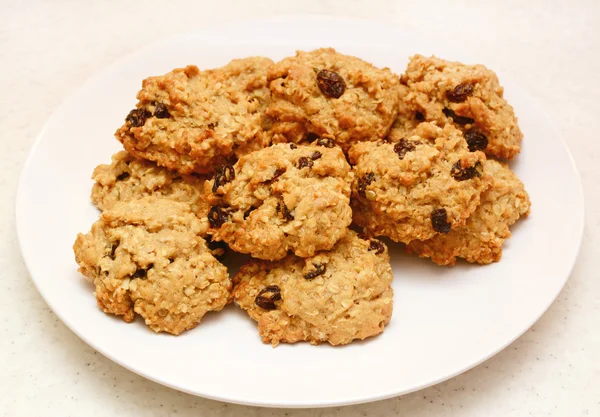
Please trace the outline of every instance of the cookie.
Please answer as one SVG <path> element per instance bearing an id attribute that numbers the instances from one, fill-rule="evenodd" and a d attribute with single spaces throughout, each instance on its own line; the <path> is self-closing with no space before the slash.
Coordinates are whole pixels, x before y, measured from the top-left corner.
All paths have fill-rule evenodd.
<path id="1" fill-rule="evenodd" d="M 479 204 L 481 193 L 490 186 L 491 178 L 484 170 L 485 154 L 480 151 L 470 152 L 461 132 L 449 125 L 441 128 L 429 123 L 421 123 L 415 130 L 413 135 L 396 143 L 374 142 L 365 142 L 354 145 L 349 152 L 350 161 L 354 166 L 355 179 L 352 189 L 353 221 L 371 236 L 387 236 L 396 241 L 407 243 L 416 239 L 423 240 L 428 239 L 439 233 L 445 234 L 463 225 Z"/>
<path id="2" fill-rule="evenodd" d="M 278 144 L 241 157 L 235 165 L 227 165 L 218 170 L 213 179 L 205 183 L 205 196 L 211 207 L 208 215 L 212 239 L 225 241 L 233 251 L 249 254 L 255 258 L 274 260 L 284 258 L 289 251 L 303 257 L 313 256 L 317 251 L 330 249 L 344 235 L 352 219 L 350 204 L 350 186 L 352 179 L 350 168 L 340 148 L 336 147 L 329 141 L 319 140 L 310 145 Z"/>
<path id="3" fill-rule="evenodd" d="M 129 113 L 123 126 L 117 130 L 116 137 L 132 155 L 153 161 L 160 165 L 184 174 L 199 173 L 213 173 L 215 168 L 230 160 L 268 145 L 269 139 L 264 131 L 266 120 L 263 112 L 270 99 L 270 93 L 267 84 L 267 70 L 273 61 L 260 57 L 251 57 L 244 59 L 234 60 L 222 68 L 200 71 L 195 65 L 177 69 L 162 76 L 150 77 L 143 81 L 136 108 Z"/>
<path id="4" fill-rule="evenodd" d="M 333 139 L 345 152 L 353 143 L 384 138 L 396 116 L 399 100 L 399 78 L 388 69 L 380 69 L 356 57 L 341 54 L 330 48 L 304 52 L 297 52 L 295 56 L 286 58 L 273 66 L 269 71 L 268 78 L 272 95 L 272 102 L 267 111 L 273 120 L 272 133 L 274 142 L 288 141 L 295 142 L 316 136 Z"/>
<path id="5" fill-rule="evenodd" d="M 416 55 L 411 58 L 406 71 L 401 77 L 401 81 L 411 91 L 402 97 L 404 107 L 417 117 L 421 116 L 425 121 L 434 122 L 441 126 L 447 123 L 451 123 L 463 132 L 471 150 L 483 150 L 487 155 L 502 158 L 512 159 L 520 152 L 522 137 L 513 108 L 503 99 L 503 90 L 495 73 L 482 65 L 465 65 L 461 63 L 447 61 L 435 57 L 427 58 L 420 55 Z"/>
<path id="6" fill-rule="evenodd" d="M 116 203 L 112 208 L 105 210 L 87 235 L 79 234 L 73 247 L 80 272 L 93 280 L 98 305 L 104 312 L 121 316 L 127 322 L 132 322 L 136 313 L 141 315 L 152 330 L 177 335 L 196 326 L 208 311 L 219 311 L 231 300 L 231 282 L 226 268 L 212 256 L 201 235 L 203 228 L 202 222 L 191 212 L 187 204 L 154 197 L 145 197 L 138 200 Z"/>
<path id="7" fill-rule="evenodd" d="M 274 344 L 307 341 L 313 344 L 328 342 L 333 345 L 347 344 L 357 339 L 361 340 L 381 333 L 391 317 L 393 305 L 392 272 L 386 246 L 378 240 L 364 240 L 358 237 L 355 232 L 349 231 L 347 235 L 337 243 L 331 251 L 321 252 L 313 257 L 304 259 L 291 255 L 277 262 L 270 262 L 253 260 L 243 266 L 233 279 L 234 285 L 233 295 L 235 302 L 257 322 L 262 342 Z"/>
<path id="8" fill-rule="evenodd" d="M 108 165 L 100 165 L 94 169 L 92 178 L 95 182 L 91 196 L 92 202 L 101 210 L 111 209 L 116 203 L 135 200 L 145 197 L 152 196 L 172 199 L 190 204 L 192 210 L 204 223 L 206 229 L 208 229 L 208 205 L 203 196 L 203 186 L 206 178 L 190 175 L 182 175 L 178 173 L 156 165 L 156 163 L 134 157 L 126 151 L 121 151 L 112 156 L 112 162 Z"/>
<path id="9" fill-rule="evenodd" d="M 408 251 L 417 253 L 421 257 L 427 258 L 440 265 L 454 265 L 457 257 L 473 263 L 486 264 L 499 261 L 502 255 L 502 247 L 504 240 L 511 236 L 509 227 L 521 217 L 529 214 L 531 202 L 523 184 L 508 166 L 494 160 L 487 160 L 484 165 L 485 171 L 493 177 L 493 186 L 481 195 L 481 204 L 467 220 L 465 226 L 451 231 L 447 234 L 439 234 L 428 240 L 410 242 L 407 246 Z"/>

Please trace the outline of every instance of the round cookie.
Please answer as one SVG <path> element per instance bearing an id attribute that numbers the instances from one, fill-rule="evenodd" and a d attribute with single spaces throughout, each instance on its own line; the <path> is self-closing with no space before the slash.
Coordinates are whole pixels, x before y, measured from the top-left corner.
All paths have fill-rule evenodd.
<path id="1" fill-rule="evenodd" d="M 461 63 L 447 61 L 435 57 L 427 58 L 420 55 L 416 55 L 411 58 L 406 71 L 401 78 L 401 82 L 408 87 L 409 93 L 402 96 L 402 106 L 417 117 L 432 122 L 436 122 L 441 126 L 447 123 L 451 123 L 463 132 L 471 150 L 482 150 L 491 156 L 511 159 L 519 153 L 523 135 L 518 126 L 514 110 L 503 97 L 503 90 L 495 73 L 481 65 L 465 65 Z M 405 131 L 398 134 L 404 135 Z"/>
<path id="2" fill-rule="evenodd" d="M 349 231 L 347 235 L 337 243 L 331 251 L 324 251 L 311 258 L 304 259 L 291 255 L 277 262 L 269 262 L 253 260 L 243 266 L 233 279 L 234 285 L 233 295 L 235 302 L 257 322 L 262 342 L 274 344 L 307 341 L 313 344 L 328 342 L 333 345 L 347 344 L 356 339 L 364 339 L 381 333 L 391 317 L 393 305 L 393 291 L 390 285 L 393 277 L 386 246 L 378 240 L 364 240 L 358 237 L 355 232 Z"/>
<path id="3" fill-rule="evenodd" d="M 332 139 L 346 151 L 355 142 L 385 138 L 397 114 L 399 99 L 399 79 L 388 68 L 380 69 L 356 57 L 341 54 L 330 48 L 326 48 L 307 52 L 297 52 L 295 56 L 286 58 L 270 68 L 268 78 L 272 95 L 272 101 L 266 113 L 273 119 L 272 133 L 274 142 L 288 141 L 299 142 L 310 134 Z"/>
<path id="4" fill-rule="evenodd" d="M 521 217 L 529 214 L 531 202 L 523 184 L 507 165 L 493 160 L 487 160 L 484 165 L 486 173 L 493 177 L 493 186 L 481 195 L 481 203 L 474 213 L 468 218 L 465 226 L 451 231 L 447 234 L 439 234 L 430 239 L 423 241 L 414 240 L 407 245 L 407 251 L 416 253 L 422 257 L 429 257 L 434 262 L 440 265 L 454 265 L 457 257 L 464 258 L 467 262 L 486 264 L 499 261 L 502 255 L 502 245 L 505 239 L 510 237 L 509 227 Z"/>
<path id="5" fill-rule="evenodd" d="M 269 126 L 263 112 L 271 97 L 267 84 L 267 71 L 272 62 L 269 58 L 252 57 L 244 59 L 234 60 L 222 68 L 200 71 L 195 65 L 172 71 L 163 76 L 149 77 L 143 81 L 136 108 L 129 113 L 123 126 L 116 131 L 116 137 L 132 155 L 153 161 L 160 165 L 184 174 L 199 173 L 212 173 L 216 167 L 231 159 L 267 146 L 270 140 L 263 130 Z"/>
<path id="6" fill-rule="evenodd" d="M 352 193 L 353 219 L 370 236 L 387 236 L 396 241 L 407 243 L 415 239 L 423 240 L 428 239 L 439 233 L 446 233 L 463 225 L 479 204 L 480 194 L 490 186 L 491 178 L 484 171 L 485 153 L 478 151 L 470 152 L 461 132 L 449 125 L 441 128 L 429 123 L 421 123 L 415 130 L 413 135 L 396 143 L 364 142 L 353 146 L 349 153 L 355 176 Z"/>
<path id="7" fill-rule="evenodd" d="M 350 168 L 341 150 L 329 141 L 319 140 L 310 145 L 278 144 L 242 157 L 236 164 L 222 167 L 212 180 L 205 182 L 205 196 L 211 206 L 208 216 L 213 240 L 224 240 L 231 249 L 260 259 L 275 260 L 285 257 L 289 251 L 303 257 L 313 256 L 318 250 L 328 250 L 345 235 L 352 218 L 350 203 L 350 186 L 352 179 Z"/>
<path id="8" fill-rule="evenodd" d="M 172 199 L 190 204 L 192 210 L 205 224 L 205 228 L 208 229 L 208 222 L 207 217 L 208 205 L 203 196 L 203 186 L 205 178 L 192 175 L 181 175 L 174 171 L 158 166 L 153 162 L 137 158 L 125 151 L 121 151 L 112 156 L 112 164 L 96 166 L 91 178 L 95 181 L 91 196 L 92 202 L 101 210 L 109 209 L 119 202 L 136 200 L 145 197 L 152 196 Z"/>
<path id="9" fill-rule="evenodd" d="M 164 331 L 176 335 L 197 325 L 207 311 L 220 311 L 230 300 L 231 282 L 226 268 L 212 256 L 201 235 L 203 228 L 202 222 L 191 212 L 187 204 L 154 197 L 145 197 L 139 200 L 118 203 L 104 212 L 87 235 L 79 234 L 73 247 L 80 272 L 93 280 L 98 304 L 104 312 L 121 316 L 127 322 L 132 322 L 136 313 L 142 316 L 149 327 L 156 332 Z"/>

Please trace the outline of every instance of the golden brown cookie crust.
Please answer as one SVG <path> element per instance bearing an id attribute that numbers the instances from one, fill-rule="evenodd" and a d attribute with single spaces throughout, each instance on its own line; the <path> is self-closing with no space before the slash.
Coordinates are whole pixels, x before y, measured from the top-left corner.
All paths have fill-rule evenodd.
<path id="1" fill-rule="evenodd" d="M 383 139 L 388 132 L 398 110 L 399 96 L 399 79 L 388 68 L 380 69 L 356 57 L 340 54 L 330 47 L 307 52 L 298 51 L 294 57 L 285 58 L 270 69 L 268 78 L 272 94 L 272 102 L 267 111 L 273 119 L 272 133 L 274 142 L 288 141 L 299 142 L 309 133 L 333 139 L 345 152 L 354 143 L 361 141 Z M 332 72 L 343 78 L 343 87 L 337 89 L 336 79 Z M 342 94 L 336 97 L 342 90 Z"/>
<path id="2" fill-rule="evenodd" d="M 187 204 L 154 197 L 146 197 L 139 200 L 118 203 L 104 212 L 87 235 L 79 234 L 73 247 L 80 272 L 93 280 L 96 289 L 95 294 L 99 306 L 104 312 L 121 316 L 127 322 L 132 322 L 136 313 L 142 316 L 149 327 L 156 332 L 164 331 L 176 335 L 197 325 L 207 311 L 220 311 L 230 300 L 231 283 L 226 268 L 211 255 L 201 235 L 203 228 L 202 222 L 191 212 Z"/>
<path id="3" fill-rule="evenodd" d="M 156 163 L 134 157 L 126 151 L 121 151 L 112 156 L 111 164 L 97 166 L 93 173 L 92 178 L 95 182 L 91 196 L 92 202 L 101 210 L 111 209 L 116 203 L 130 201 L 150 196 L 165 198 L 190 204 L 192 210 L 203 222 L 208 230 L 208 221 L 207 217 L 208 205 L 203 196 L 203 186 L 206 178 L 192 175 L 182 175 L 178 173 L 156 165 Z"/>
<path id="4" fill-rule="evenodd" d="M 387 236 L 396 241 L 407 243 L 415 239 L 423 240 L 431 238 L 437 233 L 446 233 L 463 225 L 479 204 L 480 194 L 490 186 L 491 179 L 482 167 L 486 159 L 482 151 L 470 152 L 461 132 L 449 125 L 442 129 L 430 123 L 421 123 L 411 136 L 397 143 L 365 142 L 354 145 L 349 154 L 355 176 L 352 195 L 353 221 L 371 236 Z"/>
<path id="5" fill-rule="evenodd" d="M 267 146 L 270 140 L 264 131 L 268 124 L 263 112 L 270 100 L 270 94 L 267 84 L 267 71 L 272 63 L 271 59 L 260 57 L 233 60 L 225 67 L 201 71 L 195 66 L 176 69 L 162 76 L 149 77 L 142 82 L 142 89 L 137 96 L 139 102 L 122 127 L 117 130 L 116 137 L 133 156 L 154 161 L 160 165 L 184 174 L 197 173 L 201 174 L 212 173 L 214 169 L 229 160 Z"/>
<path id="6" fill-rule="evenodd" d="M 277 262 L 269 262 L 253 260 L 243 266 L 233 279 L 234 283 L 233 295 L 237 304 L 247 312 L 257 323 L 263 342 L 274 344 L 307 341 L 313 344 L 328 342 L 333 345 L 347 344 L 357 339 L 361 340 L 381 333 L 391 317 L 393 305 L 392 274 L 387 248 L 380 241 L 360 239 L 354 231 L 350 231 L 331 251 L 324 251 L 311 258 L 303 259 L 291 255 Z"/>
<path id="7" fill-rule="evenodd" d="M 495 73 L 482 65 L 466 65 L 433 57 L 428 58 L 420 55 L 416 55 L 411 58 L 406 71 L 401 78 L 401 82 L 408 87 L 410 93 L 403 95 L 400 113 L 409 112 L 408 119 L 418 112 L 422 114 L 425 121 L 436 122 L 441 126 L 447 123 L 451 123 L 465 133 L 466 138 L 469 135 L 484 135 L 488 142 L 486 147 L 476 146 L 480 150 L 484 150 L 488 155 L 500 158 L 512 159 L 520 152 L 522 137 L 513 108 L 503 99 L 503 90 Z M 401 130 L 395 133 L 402 135 Z"/>
<path id="8" fill-rule="evenodd" d="M 523 184 L 507 165 L 488 159 L 485 163 L 485 171 L 493 177 L 493 186 L 482 194 L 481 203 L 474 213 L 468 218 L 465 226 L 451 231 L 445 235 L 439 234 L 426 241 L 414 241 L 407 245 L 408 251 L 417 253 L 420 257 L 429 257 L 434 262 L 440 265 L 454 265 L 457 257 L 464 258 L 467 262 L 486 264 L 499 261 L 502 255 L 502 247 L 504 240 L 510 237 L 509 227 L 521 217 L 529 214 L 531 202 Z"/>
<path id="9" fill-rule="evenodd" d="M 278 144 L 242 157 L 235 165 L 222 168 L 213 179 L 205 183 L 205 196 L 212 207 L 209 211 L 210 232 L 215 240 L 223 240 L 235 251 L 250 254 L 254 257 L 269 260 L 281 259 L 290 251 L 299 256 L 312 256 L 317 251 L 330 249 L 344 235 L 352 219 L 350 200 L 351 171 L 342 151 L 337 147 L 319 146 L 316 142 L 310 145 Z"/>

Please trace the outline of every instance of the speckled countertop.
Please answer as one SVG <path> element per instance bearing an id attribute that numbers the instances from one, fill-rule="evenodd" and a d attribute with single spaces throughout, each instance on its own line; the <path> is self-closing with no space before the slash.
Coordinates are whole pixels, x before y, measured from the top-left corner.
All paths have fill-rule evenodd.
<path id="1" fill-rule="evenodd" d="M 109 416 L 122 415 L 149 416 L 233 416 L 394 416 L 600 416 L 600 142 L 596 123 L 600 113 L 600 2 L 593 0 L 566 1 L 448 1 L 410 2 L 387 0 L 355 1 L 328 1 L 318 0 L 287 2 L 282 0 L 159 1 L 151 0 L 84 2 L 58 0 L 44 1 L 3 2 L 0 14 L 0 412 L 2 416 Z M 36 291 L 23 264 L 16 239 L 14 223 L 14 201 L 18 177 L 29 148 L 51 112 L 92 73 L 119 58 L 162 37 L 224 21 L 279 14 L 317 13 L 369 18 L 442 38 L 459 48 L 467 48 L 485 64 L 509 75 L 530 90 L 554 121 L 570 147 L 582 177 L 586 201 L 586 228 L 580 256 L 568 284 L 547 313 L 523 336 L 492 359 L 456 378 L 413 394 L 374 403 L 333 409 L 307 410 L 262 409 L 227 404 L 190 396 L 153 383 L 111 362 L 86 345 L 57 319 Z"/>

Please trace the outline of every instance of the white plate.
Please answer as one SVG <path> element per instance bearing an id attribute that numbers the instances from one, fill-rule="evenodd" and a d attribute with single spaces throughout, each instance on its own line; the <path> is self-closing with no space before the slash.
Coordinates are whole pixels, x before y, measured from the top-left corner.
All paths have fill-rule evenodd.
<path id="1" fill-rule="evenodd" d="M 86 232 L 99 215 L 89 200 L 92 170 L 121 147 L 112 135 L 133 105 L 143 78 L 192 63 L 208 68 L 226 64 L 231 58 L 262 54 L 277 60 L 298 50 L 330 46 L 401 73 L 411 53 L 434 54 L 448 58 L 475 62 L 403 31 L 362 21 L 317 17 L 311 18 L 284 18 L 219 27 L 152 46 L 122 60 L 93 77 L 57 109 L 38 138 L 23 171 L 17 199 L 17 228 L 23 255 L 32 278 L 50 307 L 75 333 L 101 353 L 129 369 L 155 381 L 189 393 L 230 402 L 267 406 L 307 407 L 339 405 L 371 401 L 410 392 L 450 378 L 489 358 L 525 332 L 553 302 L 568 278 L 578 252 L 583 230 L 583 198 L 579 177 L 568 150 L 548 119 L 523 90 L 501 77 L 508 98 L 515 108 L 525 137 L 523 151 L 512 165 L 528 189 L 533 203 L 531 216 L 513 227 L 514 236 L 506 242 L 502 262 L 483 267 L 461 263 L 453 268 L 437 267 L 430 262 L 404 255 L 398 248 L 392 248 L 395 300 L 393 319 L 381 336 L 339 348 L 304 344 L 282 345 L 275 349 L 260 342 L 254 323 L 235 306 L 207 315 L 201 325 L 179 337 L 154 334 L 138 321 L 132 325 L 102 313 L 96 306 L 91 288 L 77 272 L 71 247 L 78 232 Z"/>

